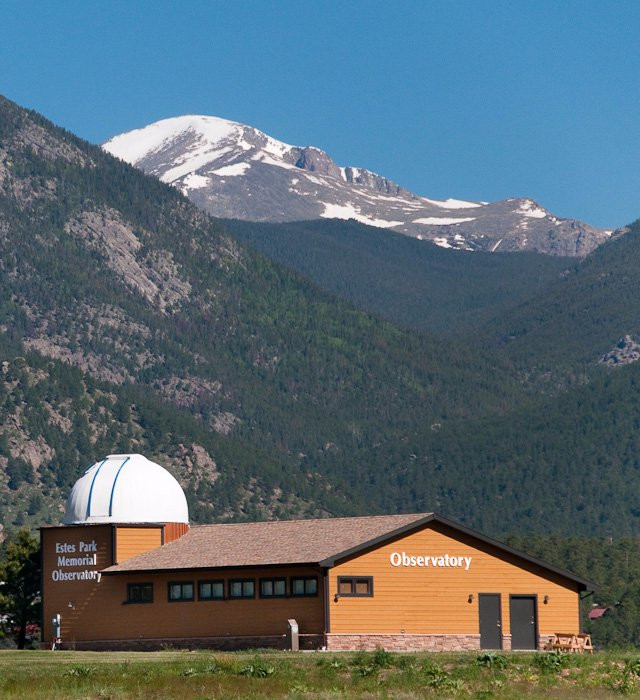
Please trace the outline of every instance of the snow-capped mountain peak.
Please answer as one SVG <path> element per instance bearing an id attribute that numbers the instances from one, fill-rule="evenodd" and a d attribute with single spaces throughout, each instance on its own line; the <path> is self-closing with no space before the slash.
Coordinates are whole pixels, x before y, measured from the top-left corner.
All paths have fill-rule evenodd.
<path id="1" fill-rule="evenodd" d="M 236 132 L 240 132 L 243 125 L 216 117 L 211 117 L 200 115 L 186 115 L 166 119 L 153 123 L 146 127 L 128 132 L 115 137 L 108 142 L 107 149 L 114 155 L 132 164 L 170 146 L 172 142 L 186 134 L 192 134 L 198 141 L 208 143 L 212 145 Z"/>
<path id="2" fill-rule="evenodd" d="M 610 237 L 610 233 L 574 220 L 557 218 L 531 199 L 514 198 L 492 203 L 451 198 L 440 200 L 417 196 L 385 177 L 363 168 L 337 165 L 326 152 L 314 146 L 298 147 L 281 142 L 250 126 L 216 117 L 201 115 L 185 115 L 159 121 L 142 128 L 116 136 L 104 144 L 105 150 L 178 188 L 198 205 L 218 217 L 274 222 L 328 218 L 351 219 L 432 242 L 443 247 L 471 250 L 506 251 L 535 250 L 550 254 L 582 256 Z"/>

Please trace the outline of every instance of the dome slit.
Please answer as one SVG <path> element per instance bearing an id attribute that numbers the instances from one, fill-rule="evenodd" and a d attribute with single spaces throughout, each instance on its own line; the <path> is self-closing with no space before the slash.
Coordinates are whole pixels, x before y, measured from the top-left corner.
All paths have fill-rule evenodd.
<path id="1" fill-rule="evenodd" d="M 130 459 L 128 455 L 123 462 L 118 469 L 118 470 L 114 479 L 111 491 L 109 505 L 109 516 L 111 517 L 113 513 L 113 500 L 116 484 L 121 471 L 125 465 Z"/>
<path id="2" fill-rule="evenodd" d="M 108 458 L 105 458 L 100 464 L 93 477 L 90 488 L 89 493 L 87 505 L 86 518 L 88 519 L 91 514 L 91 502 L 94 485 L 99 472 L 102 467 L 106 462 Z"/>

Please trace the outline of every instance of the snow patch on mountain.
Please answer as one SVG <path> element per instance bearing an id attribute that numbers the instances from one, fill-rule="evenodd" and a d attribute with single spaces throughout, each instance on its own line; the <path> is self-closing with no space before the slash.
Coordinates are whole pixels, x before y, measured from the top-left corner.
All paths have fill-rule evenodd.
<path id="1" fill-rule="evenodd" d="M 292 170 L 299 170 L 294 164 L 273 158 L 263 152 L 261 152 L 252 156 L 252 160 L 275 166 L 280 168 Z"/>
<path id="2" fill-rule="evenodd" d="M 459 250 L 472 251 L 475 249 L 468 245 L 466 239 L 461 234 L 457 233 L 450 237 L 435 237 L 431 241 L 440 247 Z"/>
<path id="3" fill-rule="evenodd" d="M 240 124 L 216 117 L 193 115 L 186 115 L 158 121 L 143 128 L 121 134 L 111 139 L 107 150 L 114 155 L 127 162 L 134 164 L 146 156 L 158 151 L 180 135 L 191 130 L 200 138 L 210 143 L 216 143 L 222 139 L 227 137 L 237 130 L 243 128 Z"/>
<path id="4" fill-rule="evenodd" d="M 531 200 L 524 200 L 520 205 L 520 206 L 517 210 L 517 212 L 531 218 L 544 218 L 548 216 L 548 212 L 538 206 Z"/>
<path id="5" fill-rule="evenodd" d="M 196 171 L 213 160 L 218 159 L 233 150 L 229 147 L 220 149 L 212 149 L 209 144 L 204 143 L 198 147 L 193 148 L 184 156 L 176 161 L 178 165 L 164 172 L 160 178 L 164 182 L 171 184 L 175 181 Z"/>
<path id="6" fill-rule="evenodd" d="M 211 174 L 222 176 L 238 176 L 242 175 L 251 167 L 251 163 L 240 162 L 242 163 L 236 163 L 216 169 L 211 171 Z"/>
<path id="7" fill-rule="evenodd" d="M 279 158 L 282 158 L 289 154 L 294 148 L 294 147 L 265 135 L 266 140 L 263 150 Z"/>
<path id="8" fill-rule="evenodd" d="M 373 219 L 363 215 L 351 204 L 343 205 L 337 205 L 324 203 L 324 211 L 319 215 L 323 218 L 353 219 L 365 224 L 380 228 L 390 228 L 401 225 L 403 221 L 389 221 L 381 219 Z"/>
<path id="9" fill-rule="evenodd" d="M 476 217 L 459 218 L 441 217 L 427 217 L 423 218 L 414 219 L 413 222 L 414 223 L 429 225 L 447 225 L 460 224 L 466 222 L 474 221 Z"/>
<path id="10" fill-rule="evenodd" d="M 194 173 L 192 173 L 185 177 L 182 184 L 182 188 L 183 193 L 191 189 L 195 189 L 202 188 L 209 186 L 210 182 L 210 178 L 205 176 L 198 175 Z"/>
<path id="11" fill-rule="evenodd" d="M 475 208 L 482 206 L 487 203 L 481 202 L 472 202 L 450 198 L 446 200 L 434 200 L 426 198 L 422 198 L 427 202 L 433 205 L 441 208 L 450 209 Z"/>

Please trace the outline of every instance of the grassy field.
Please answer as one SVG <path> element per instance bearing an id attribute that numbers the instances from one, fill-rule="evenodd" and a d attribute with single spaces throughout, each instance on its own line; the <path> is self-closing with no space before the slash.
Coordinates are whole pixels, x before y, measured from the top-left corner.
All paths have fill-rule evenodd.
<path id="1" fill-rule="evenodd" d="M 412 698 L 585 699 L 613 698 L 622 696 L 640 697 L 640 655 L 598 653 L 593 655 L 468 653 L 462 654 L 391 654 L 380 650 L 372 653 L 289 653 L 262 651 L 251 653 L 225 653 L 174 651 L 140 653 L 8 651 L 0 652 L 0 698 L 114 700 L 134 698 L 156 699 L 255 698 L 388 698 L 407 700 Z"/>

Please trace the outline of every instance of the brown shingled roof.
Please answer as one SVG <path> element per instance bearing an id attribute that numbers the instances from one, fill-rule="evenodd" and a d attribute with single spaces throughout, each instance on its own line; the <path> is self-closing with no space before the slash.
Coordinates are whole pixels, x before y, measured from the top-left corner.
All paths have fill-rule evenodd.
<path id="1" fill-rule="evenodd" d="M 410 525 L 431 515 L 427 513 L 414 514 L 286 521 L 275 521 L 195 526 L 179 539 L 105 569 L 104 573 L 273 565 L 286 564 L 318 563 L 330 557 Z"/>

